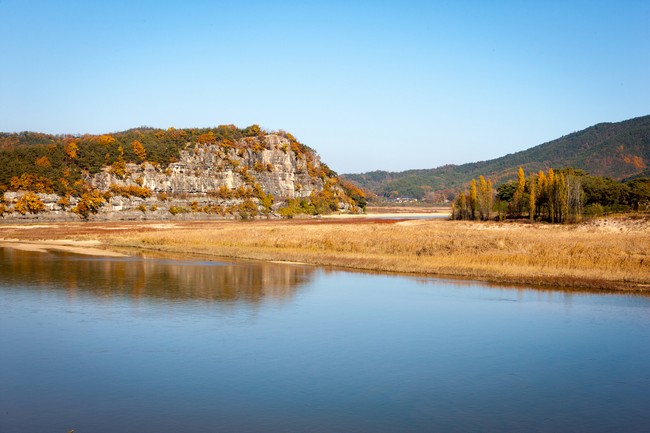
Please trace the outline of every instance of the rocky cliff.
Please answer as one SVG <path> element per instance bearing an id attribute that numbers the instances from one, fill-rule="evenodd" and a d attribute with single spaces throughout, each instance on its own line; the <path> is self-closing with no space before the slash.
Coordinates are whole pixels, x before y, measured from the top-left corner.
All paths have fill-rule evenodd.
<path id="1" fill-rule="evenodd" d="M 6 219 L 54 219 L 58 220 L 87 219 L 166 219 L 243 218 L 291 216 L 300 213 L 359 212 L 359 203 L 350 197 L 336 175 L 324 164 L 313 150 L 297 142 L 292 135 L 284 133 L 260 133 L 235 139 L 220 139 L 209 131 L 196 135 L 180 146 L 167 165 L 147 157 L 147 150 L 153 152 L 157 149 L 150 144 L 149 149 L 138 141 L 131 143 L 135 153 L 130 158 L 125 149 L 127 144 L 117 147 L 111 164 L 102 165 L 98 170 L 80 169 L 80 178 L 73 184 L 82 186 L 73 188 L 70 181 L 59 179 L 57 183 L 35 173 L 25 173 L 11 178 L 0 209 L 0 214 Z M 63 173 L 71 173 L 70 164 L 83 159 L 75 153 L 70 159 L 69 142 L 61 144 L 68 154 L 61 162 L 66 165 Z M 115 146 L 115 142 L 107 146 L 105 160 L 110 158 L 110 145 Z M 46 185 L 39 189 L 33 185 Z"/>

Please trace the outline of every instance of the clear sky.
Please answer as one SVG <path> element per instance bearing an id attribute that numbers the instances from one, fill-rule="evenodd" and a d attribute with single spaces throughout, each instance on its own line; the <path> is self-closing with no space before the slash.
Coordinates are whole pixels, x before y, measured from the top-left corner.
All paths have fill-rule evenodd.
<path id="1" fill-rule="evenodd" d="M 614 121 L 650 114 L 650 1 L 638 1 L 324 1 L 68 1 L 0 0 L 0 131 L 13 132 L 28 130 L 52 133 L 105 133 L 141 126 L 185 128 L 234 124 L 241 127 L 256 123 L 269 130 L 285 129 L 319 152 L 323 160 L 340 173 L 421 168 L 489 159 L 519 151 L 601 122 Z"/>

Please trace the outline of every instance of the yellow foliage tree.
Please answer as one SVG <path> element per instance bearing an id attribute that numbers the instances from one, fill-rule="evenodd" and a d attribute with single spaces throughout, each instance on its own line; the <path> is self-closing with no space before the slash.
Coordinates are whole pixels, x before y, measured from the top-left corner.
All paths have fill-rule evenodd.
<path id="1" fill-rule="evenodd" d="M 126 164 L 124 160 L 124 151 L 122 147 L 118 147 L 118 151 L 119 155 L 117 160 L 113 164 L 111 168 L 111 172 L 122 178 L 126 175 Z"/>
<path id="2" fill-rule="evenodd" d="M 146 150 L 144 146 L 140 141 L 136 140 L 135 139 L 132 143 L 133 150 L 137 157 L 141 162 L 145 162 L 147 155 Z"/>
<path id="3" fill-rule="evenodd" d="M 36 159 L 35 164 L 36 166 L 46 168 L 51 167 L 51 163 L 47 156 L 43 156 L 41 157 Z"/>
<path id="4" fill-rule="evenodd" d="M 476 213 L 478 206 L 478 202 L 477 189 L 476 180 L 472 179 L 470 186 L 470 193 L 469 197 L 470 199 L 469 206 L 470 204 L 470 209 L 471 219 L 475 219 L 476 217 Z"/>
<path id="5" fill-rule="evenodd" d="M 76 141 L 75 140 L 71 140 L 66 143 L 64 150 L 68 157 L 72 160 L 76 158 L 77 157 L 78 145 Z"/>
<path id="6" fill-rule="evenodd" d="M 518 173 L 517 186 L 513 197 L 514 211 L 517 216 L 521 216 L 522 213 L 525 206 L 525 198 L 524 194 L 525 190 L 525 174 L 523 168 L 519 166 Z"/>
<path id="7" fill-rule="evenodd" d="M 32 214 L 36 214 L 45 210 L 45 205 L 38 195 L 32 192 L 28 192 L 20 197 L 15 204 L 14 209 L 21 214 L 24 215 L 28 212 Z"/>
<path id="8" fill-rule="evenodd" d="M 99 212 L 100 207 L 104 204 L 105 200 L 100 191 L 96 190 L 91 191 L 93 192 L 87 192 L 82 195 L 79 201 L 76 206 L 71 209 L 72 212 L 78 215 L 85 220 L 87 220 L 91 213 L 95 214 Z"/>
<path id="9" fill-rule="evenodd" d="M 116 139 L 112 136 L 108 134 L 100 135 L 97 139 L 98 143 L 106 147 L 107 147 L 115 143 Z"/>

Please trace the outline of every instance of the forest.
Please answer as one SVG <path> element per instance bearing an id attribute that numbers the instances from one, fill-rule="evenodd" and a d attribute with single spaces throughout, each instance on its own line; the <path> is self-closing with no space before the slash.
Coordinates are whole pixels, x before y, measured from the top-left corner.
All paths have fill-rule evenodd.
<path id="1" fill-rule="evenodd" d="M 544 221 L 555 223 L 578 222 L 584 216 L 598 216 L 606 213 L 623 212 L 650 212 L 650 178 L 639 178 L 623 182 L 619 182 L 610 178 L 590 175 L 581 170 L 570 168 L 555 171 L 551 169 L 526 176 L 522 166 L 518 171 L 517 180 L 503 183 L 494 188 L 491 181 L 485 179 L 482 175 L 470 182 L 469 188 L 459 193 L 452 204 L 452 218 L 465 220 L 516 219 L 527 218 L 533 221 Z"/>

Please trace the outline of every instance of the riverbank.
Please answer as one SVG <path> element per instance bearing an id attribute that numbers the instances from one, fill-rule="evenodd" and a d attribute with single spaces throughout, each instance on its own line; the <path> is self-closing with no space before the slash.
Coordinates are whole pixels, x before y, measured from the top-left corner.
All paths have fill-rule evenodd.
<path id="1" fill-rule="evenodd" d="M 488 281 L 543 286 L 615 290 L 650 291 L 650 221 L 647 216 L 642 218 L 621 217 L 596 220 L 576 225 L 529 224 L 524 222 L 484 223 L 460 221 L 368 218 L 284 220 L 176 222 L 121 222 L 59 223 L 36 225 L 0 225 L 0 242 L 16 245 L 34 243 L 51 247 L 57 245 L 43 241 L 66 241 L 68 246 L 83 248 L 78 242 L 95 242 L 87 248 L 102 248 L 119 253 L 135 249 L 153 250 L 176 254 L 198 254 L 213 258 L 235 258 L 304 263 L 364 270 L 467 278 Z"/>

